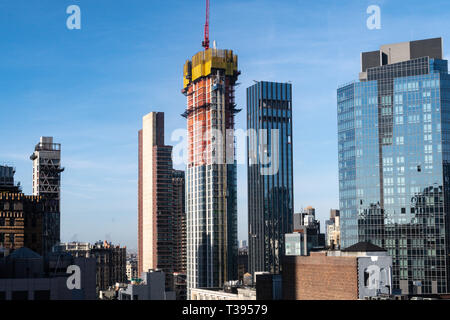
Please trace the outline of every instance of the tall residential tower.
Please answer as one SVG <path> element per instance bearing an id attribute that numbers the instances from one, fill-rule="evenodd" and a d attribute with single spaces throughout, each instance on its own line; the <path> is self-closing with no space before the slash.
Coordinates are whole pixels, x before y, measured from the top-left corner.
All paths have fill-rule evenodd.
<path id="1" fill-rule="evenodd" d="M 341 247 L 346 248 L 360 241 L 368 241 L 386 249 L 393 259 L 393 289 L 401 290 L 403 294 L 433 294 L 450 292 L 450 173 L 449 169 L 450 153 L 450 77 L 448 73 L 448 62 L 443 59 L 442 38 L 382 45 L 380 50 L 362 53 L 362 68 L 358 82 L 342 86 L 337 90 L 338 121 Z"/>
<path id="2" fill-rule="evenodd" d="M 188 297 L 192 288 L 207 287 L 222 287 L 225 281 L 237 279 L 237 190 L 234 132 L 236 107 L 235 102 L 235 87 L 238 76 L 238 57 L 230 50 L 220 50 L 213 47 L 198 53 L 184 64 L 183 91 L 187 98 L 187 108 L 183 116 L 187 118 L 188 140 L 188 160 L 186 174 L 187 249 L 187 277 Z"/>
<path id="3" fill-rule="evenodd" d="M 293 206 L 292 133 L 292 85 L 288 83 L 258 82 L 247 89 L 247 118 L 248 140 L 247 144 L 248 160 L 248 191 L 249 241 L 249 273 L 262 272 L 281 273 L 281 257 L 284 253 L 284 242 L 285 234 L 293 232 Z"/>
<path id="4" fill-rule="evenodd" d="M 173 225 L 172 182 L 172 146 L 164 145 L 164 112 L 151 112 L 143 118 L 143 127 L 139 134 L 139 163 L 138 204 L 138 271 L 139 275 L 151 269 L 162 269 L 166 275 L 166 286 L 171 288 L 170 278 L 174 268 L 173 249 L 174 242 Z"/>

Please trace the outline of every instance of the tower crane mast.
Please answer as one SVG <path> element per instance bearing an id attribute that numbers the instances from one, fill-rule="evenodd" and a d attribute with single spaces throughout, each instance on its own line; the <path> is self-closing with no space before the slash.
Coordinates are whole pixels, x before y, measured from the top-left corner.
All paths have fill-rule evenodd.
<path id="1" fill-rule="evenodd" d="M 210 8 L 210 0 L 206 0 L 206 21 L 204 31 L 204 39 L 202 43 L 202 45 L 207 51 L 209 48 L 210 43 L 209 36 L 209 26 Z"/>

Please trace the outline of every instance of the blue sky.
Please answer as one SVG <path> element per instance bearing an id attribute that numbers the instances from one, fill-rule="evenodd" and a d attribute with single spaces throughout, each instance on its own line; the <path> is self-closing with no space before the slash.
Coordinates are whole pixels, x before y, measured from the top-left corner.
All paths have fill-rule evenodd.
<path id="1" fill-rule="evenodd" d="M 185 126 L 185 119 L 180 116 L 185 107 L 185 98 L 180 92 L 182 85 L 182 67 L 185 61 L 201 49 L 204 19 L 204 0 L 170 0 L 162 1 L 140 0 L 0 0 L 0 163 L 14 165 L 17 169 L 16 180 L 21 182 L 26 193 L 31 193 L 32 166 L 29 157 L 41 135 L 52 135 L 62 146 L 63 165 L 66 169 L 62 179 L 62 241 L 93 241 L 106 239 L 135 249 L 137 245 L 137 131 L 141 128 L 141 117 L 150 111 L 164 111 L 166 115 L 166 144 L 172 144 L 170 133 Z M 338 208 L 336 89 L 338 85 L 357 79 L 360 68 L 360 52 L 375 50 L 382 44 L 443 36 L 446 55 L 450 50 L 447 43 L 450 38 L 450 4 L 448 0 L 422 1 L 365 1 L 211 0 L 211 39 L 216 40 L 219 48 L 233 49 L 239 56 L 239 67 L 242 72 L 236 94 L 238 106 L 245 109 L 245 90 L 254 80 L 289 81 L 293 82 L 294 168 L 295 210 L 312 204 L 323 221 L 328 215 L 330 208 Z M 247 239 L 247 201 L 246 167 L 240 164 L 238 181 L 239 239 Z M 66 8 L 73 3 L 81 7 L 82 30 L 66 29 Z M 370 30 L 366 27 L 367 7 L 373 4 L 381 6 L 382 30 Z M 245 129 L 245 111 L 237 116 L 237 128 Z"/>

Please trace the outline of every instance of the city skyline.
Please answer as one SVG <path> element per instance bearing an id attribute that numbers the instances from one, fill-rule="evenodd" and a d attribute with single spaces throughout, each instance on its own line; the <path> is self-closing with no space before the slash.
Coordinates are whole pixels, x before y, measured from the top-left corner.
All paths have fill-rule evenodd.
<path id="1" fill-rule="evenodd" d="M 12 137 L 1 146 L 0 162 L 16 166 L 16 181 L 21 181 L 25 194 L 31 194 L 32 167 L 29 157 L 39 136 L 52 136 L 63 145 L 62 163 L 66 170 L 62 178 L 61 223 L 61 242 L 74 240 L 94 242 L 100 239 L 113 240 L 132 249 L 137 249 L 137 150 L 136 135 L 142 116 L 152 111 L 167 111 L 167 144 L 176 145 L 169 137 L 174 130 L 187 127 L 181 115 L 185 108 L 185 99 L 179 92 L 182 69 L 179 62 L 185 61 L 187 53 L 200 51 L 203 17 L 200 13 L 193 24 L 191 16 L 182 16 L 186 10 L 203 12 L 203 2 L 187 4 L 170 1 L 163 4 L 130 3 L 99 1 L 95 6 L 86 1 L 78 1 L 84 19 L 81 31 L 70 31 L 65 28 L 65 9 L 71 1 L 58 4 L 49 1 L 39 5 L 17 0 L 16 4 L 0 4 L 0 24 L 5 43 L 12 44 L 1 54 L 3 71 L 7 74 L 2 83 L 3 106 L 9 108 L 7 116 L 0 119 L 0 134 Z M 398 8 L 384 1 L 365 2 L 357 1 L 337 5 L 285 3 L 274 6 L 268 1 L 230 1 L 213 3 L 211 40 L 218 40 L 218 47 L 234 49 L 240 58 L 241 84 L 236 91 L 238 107 L 245 108 L 245 90 L 254 80 L 291 81 L 294 85 L 294 184 L 295 212 L 308 205 L 315 206 L 322 221 L 327 217 L 330 208 L 338 208 L 338 182 L 336 98 L 336 86 L 353 79 L 359 68 L 358 53 L 373 50 L 373 44 L 391 43 L 437 37 L 444 38 L 444 53 L 450 35 L 445 26 L 450 26 L 448 17 L 443 11 L 415 1 L 409 2 L 409 9 L 403 13 Z M 238 165 L 238 237 L 247 241 L 247 206 L 246 165 Z M 369 4 L 379 4 L 382 10 L 382 30 L 367 30 L 365 23 L 367 18 L 366 9 Z M 225 27 L 228 15 L 249 16 L 249 19 L 236 19 L 236 25 Z M 403 33 L 401 27 L 415 15 L 423 18 Z M 237 115 L 236 127 L 244 130 L 246 122 L 244 112 Z M 172 23 L 164 35 L 158 33 L 159 24 L 165 20 Z M 243 28 L 249 29 L 247 36 L 238 31 Z M 323 120 L 318 127 L 313 120 Z M 329 78 L 322 79 L 325 69 Z M 21 116 L 21 122 L 10 119 Z M 175 168 L 185 170 L 183 164 Z M 444 8 L 449 3 L 442 1 Z"/>

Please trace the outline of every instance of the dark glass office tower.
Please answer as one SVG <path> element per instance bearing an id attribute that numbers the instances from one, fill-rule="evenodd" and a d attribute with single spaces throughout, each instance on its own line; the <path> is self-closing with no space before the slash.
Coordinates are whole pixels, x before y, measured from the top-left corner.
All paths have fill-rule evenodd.
<path id="1" fill-rule="evenodd" d="M 247 118 L 248 138 L 247 142 L 248 162 L 248 207 L 249 229 L 249 272 L 253 274 L 260 271 L 275 273 L 280 273 L 280 259 L 284 252 L 284 235 L 293 231 L 293 182 L 292 159 L 292 85 L 287 83 L 258 82 L 247 89 Z"/>
<path id="2" fill-rule="evenodd" d="M 442 40 L 438 38 L 383 46 L 377 51 L 363 53 L 360 81 L 340 87 L 337 92 L 338 110 L 339 170 L 341 229 L 341 246 L 345 248 L 359 241 L 368 241 L 385 248 L 393 258 L 393 289 L 401 290 L 405 294 L 449 293 L 450 205 L 449 174 L 450 148 L 450 77 L 448 73 L 448 62 L 443 60 Z"/>

